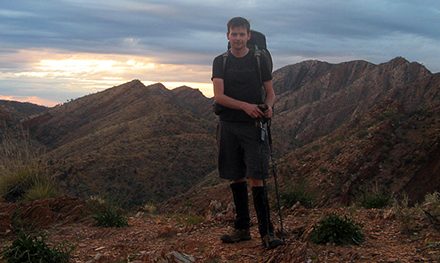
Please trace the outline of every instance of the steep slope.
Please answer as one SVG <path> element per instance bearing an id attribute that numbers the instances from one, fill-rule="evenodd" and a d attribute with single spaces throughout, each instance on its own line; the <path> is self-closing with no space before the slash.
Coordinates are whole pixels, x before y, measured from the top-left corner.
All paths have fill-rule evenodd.
<path id="1" fill-rule="evenodd" d="M 320 204 L 328 204 L 336 200 L 345 203 L 353 202 L 363 192 L 372 191 L 373 186 L 389 193 L 407 193 L 413 201 L 418 201 L 428 192 L 440 189 L 440 184 L 435 176 L 438 169 L 439 161 L 435 154 L 439 149 L 439 131 L 440 87 L 439 74 L 432 74 L 424 67 L 417 63 L 411 63 L 402 58 L 396 58 L 388 62 L 378 65 L 357 61 L 333 65 L 317 62 L 307 62 L 303 64 L 290 66 L 281 70 L 283 78 L 277 79 L 276 86 L 281 94 L 279 104 L 279 114 L 274 124 L 279 140 L 291 142 L 288 146 L 281 149 L 291 153 L 283 158 L 281 168 L 287 184 L 305 180 L 309 181 L 313 189 L 322 193 L 319 198 Z M 288 87 L 283 86 L 279 83 L 287 83 Z"/>
<path id="2" fill-rule="evenodd" d="M 83 97 L 53 109 L 25 123 L 35 138 L 46 145 L 49 150 L 47 156 L 51 169 L 63 185 L 69 192 L 82 197 L 99 194 L 108 196 L 124 203 L 132 205 L 150 201 L 162 200 L 187 189 L 195 182 L 214 169 L 214 122 L 197 114 L 197 105 L 191 110 L 191 102 L 186 101 L 185 107 L 181 106 L 179 94 L 166 89 L 163 85 L 157 84 L 146 87 L 140 81 L 136 80 L 95 94 Z M 201 95 L 193 98 L 193 102 L 207 100 Z"/>
<path id="3" fill-rule="evenodd" d="M 301 182 L 307 182 L 310 191 L 316 192 L 317 204 L 324 205 L 355 202 L 363 192 L 371 192 L 375 189 L 397 195 L 408 194 L 412 201 L 419 201 L 427 193 L 440 189 L 440 184 L 437 177 L 440 164 L 438 157 L 440 137 L 440 74 L 433 74 L 422 65 L 398 57 L 388 62 L 377 65 L 363 61 L 354 61 L 337 64 L 315 61 L 307 61 L 281 68 L 274 73 L 274 86 L 278 99 L 272 126 L 275 155 L 277 161 L 282 190 L 286 190 L 290 187 Z M 197 207 L 208 206 L 192 191 L 180 197 L 197 203 Z M 219 185 L 217 190 L 206 187 L 205 192 L 212 196 L 220 196 L 225 187 Z M 165 207 L 178 207 L 179 202 L 173 199 Z"/>
<path id="4" fill-rule="evenodd" d="M 316 61 L 308 61 L 282 68 L 274 74 L 274 86 L 279 98 L 277 105 L 277 115 L 273 124 L 278 127 L 274 132 L 288 132 L 284 134 L 278 134 L 284 143 L 286 139 L 289 144 L 284 144 L 283 150 L 295 148 L 301 146 L 333 131 L 352 118 L 366 114 L 373 106 L 386 100 L 398 100 L 405 106 L 405 110 L 409 112 L 417 109 L 421 103 L 429 103 L 434 97 L 427 88 L 428 83 L 432 80 L 432 75 L 428 70 L 418 63 L 410 63 L 402 58 L 396 58 L 388 62 L 378 65 L 362 61 L 356 61 L 334 64 Z"/>

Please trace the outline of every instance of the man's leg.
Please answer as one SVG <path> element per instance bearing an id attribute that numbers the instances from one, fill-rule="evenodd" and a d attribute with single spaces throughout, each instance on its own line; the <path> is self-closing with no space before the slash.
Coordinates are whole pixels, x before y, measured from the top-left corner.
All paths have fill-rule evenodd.
<path id="1" fill-rule="evenodd" d="M 250 222 L 248 203 L 248 195 L 247 184 L 245 179 L 246 167 L 243 161 L 243 151 L 236 135 L 236 124 L 232 123 L 222 122 L 219 124 L 218 137 L 219 155 L 218 159 L 219 173 L 220 177 L 232 181 L 230 185 L 236 210 L 236 218 L 234 224 L 234 230 L 230 233 L 222 236 L 221 240 L 226 243 L 233 243 L 251 239 L 249 230 Z"/>
<path id="2" fill-rule="evenodd" d="M 234 229 L 231 233 L 223 235 L 220 239 L 225 243 L 234 243 L 242 241 L 251 239 L 249 228 L 250 226 L 250 220 L 248 204 L 248 198 L 247 183 L 245 179 L 242 179 L 233 181 L 230 185 L 236 210 L 236 216 L 234 224 Z"/>
<path id="3" fill-rule="evenodd" d="M 269 249 L 274 248 L 284 243 L 281 240 L 275 237 L 274 232 L 274 228 L 270 218 L 270 210 L 268 197 L 266 188 L 263 179 L 255 179 L 249 178 L 249 182 L 252 188 L 252 192 L 255 210 L 257 215 L 259 232 L 264 246 Z"/>

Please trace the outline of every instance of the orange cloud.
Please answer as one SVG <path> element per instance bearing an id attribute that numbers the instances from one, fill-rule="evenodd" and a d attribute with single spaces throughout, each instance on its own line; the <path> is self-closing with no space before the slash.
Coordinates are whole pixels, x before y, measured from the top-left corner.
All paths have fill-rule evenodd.
<path id="1" fill-rule="evenodd" d="M 22 65 L 13 71 L 0 72 L 0 80 L 13 80 L 17 82 L 26 80 L 27 83 L 38 82 L 42 80 L 46 83 L 53 81 L 54 85 L 47 85 L 47 90 L 56 87 L 58 92 L 63 90 L 84 95 L 112 87 L 134 79 L 141 79 L 145 84 L 161 82 L 170 89 L 183 85 L 199 89 L 206 97 L 212 97 L 212 85 L 210 81 L 211 66 L 194 65 L 164 64 L 153 58 L 144 56 L 111 54 L 79 53 L 67 53 L 56 50 L 21 50 L 12 57 L 0 56 L 0 59 L 8 61 L 12 60 L 16 65 Z M 53 102 L 47 101 L 43 102 L 39 97 L 30 97 L 34 102 L 38 99 L 46 105 Z"/>
<path id="2" fill-rule="evenodd" d="M 2 100 L 6 100 L 23 102 L 27 102 L 39 105 L 47 106 L 48 107 L 52 107 L 59 103 L 60 102 L 57 102 L 49 100 L 34 96 L 25 97 L 17 96 L 4 96 L 0 95 L 0 99 Z"/>

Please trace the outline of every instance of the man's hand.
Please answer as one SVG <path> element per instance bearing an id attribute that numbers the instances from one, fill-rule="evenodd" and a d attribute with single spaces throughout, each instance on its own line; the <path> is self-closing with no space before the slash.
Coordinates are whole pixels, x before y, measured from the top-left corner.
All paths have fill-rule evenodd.
<path id="1" fill-rule="evenodd" d="M 255 118 L 260 118 L 265 116 L 265 115 L 256 104 L 245 103 L 242 108 L 242 110 L 246 112 L 250 117 Z"/>
<path id="2" fill-rule="evenodd" d="M 268 119 L 271 119 L 273 115 L 273 111 L 272 107 L 268 106 L 266 111 L 264 111 L 264 117 Z"/>
<path id="3" fill-rule="evenodd" d="M 272 107 L 268 106 L 270 105 L 265 104 L 261 104 L 257 106 L 259 107 L 259 109 L 263 112 L 264 116 L 264 118 L 269 119 L 272 117 L 273 113 Z"/>

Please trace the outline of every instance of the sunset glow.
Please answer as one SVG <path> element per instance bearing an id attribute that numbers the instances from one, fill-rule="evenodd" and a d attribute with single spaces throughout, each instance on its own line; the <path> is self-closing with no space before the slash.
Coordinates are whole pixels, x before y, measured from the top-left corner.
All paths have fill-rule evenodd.
<path id="1" fill-rule="evenodd" d="M 131 55 L 97 54 L 82 53 L 70 54 L 55 51 L 40 50 L 21 50 L 16 56 L 16 60 L 23 64 L 24 71 L 8 72 L 0 72 L 0 78 L 12 80 L 16 79 L 21 80 L 38 81 L 38 79 L 44 80 L 45 82 L 56 81 L 57 85 L 56 89 L 65 89 L 80 93 L 87 94 L 97 92 L 129 81 L 135 79 L 139 79 L 146 85 L 160 82 L 170 89 L 184 85 L 198 89 L 206 96 L 211 97 L 212 93 L 211 82 L 199 82 L 193 81 L 199 79 L 205 79 L 209 81 L 210 68 L 206 67 L 186 65 L 178 65 L 158 63 L 151 58 Z M 20 101 L 26 101 L 51 106 L 64 101 L 54 101 L 41 99 L 36 96 L 25 96 L 21 97 L 15 96 L 14 99 Z M 186 76 L 180 81 L 175 81 L 177 76 L 182 75 Z M 8 99 L 13 97 L 0 94 L 3 99 Z"/>

